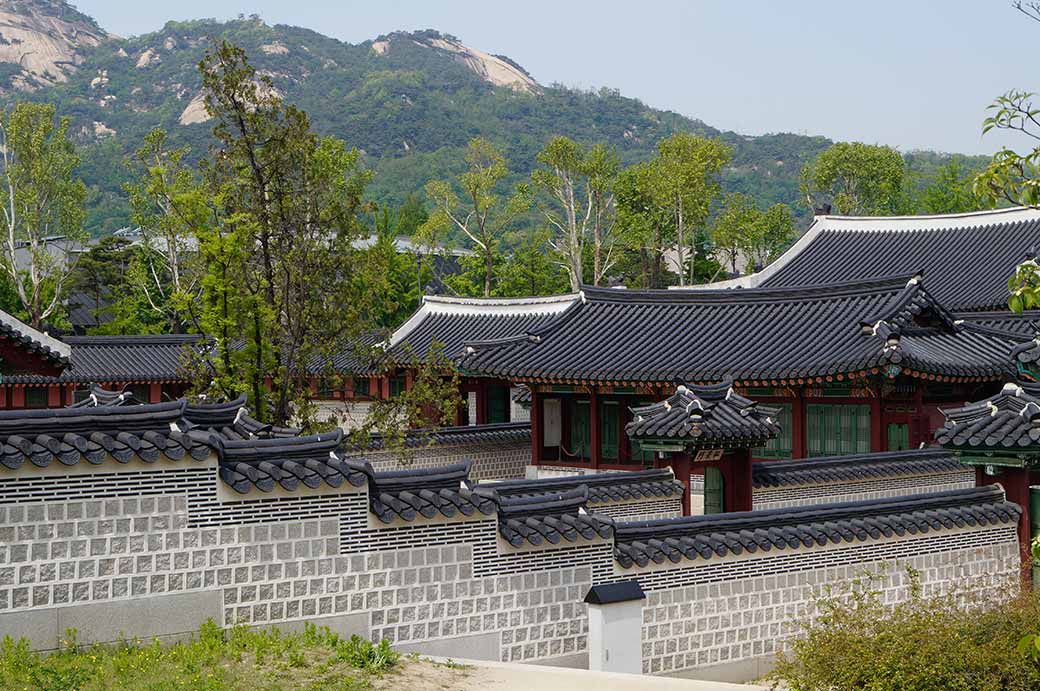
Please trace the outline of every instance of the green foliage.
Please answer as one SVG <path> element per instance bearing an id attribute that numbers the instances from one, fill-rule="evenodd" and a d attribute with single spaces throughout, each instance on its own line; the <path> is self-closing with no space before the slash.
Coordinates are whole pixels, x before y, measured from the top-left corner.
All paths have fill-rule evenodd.
<path id="1" fill-rule="evenodd" d="M 832 145 L 802 170 L 801 181 L 802 195 L 811 209 L 826 203 L 831 204 L 834 213 L 845 215 L 880 215 L 901 213 L 906 207 L 903 191 L 905 169 L 904 158 L 891 147 L 851 142 L 841 142 Z"/>
<path id="2" fill-rule="evenodd" d="M 503 200 L 495 191 L 509 172 L 505 158 L 491 142 L 478 137 L 469 143 L 465 156 L 466 170 L 457 177 L 456 182 L 462 193 L 462 200 L 457 196 L 453 184 L 445 180 L 433 180 L 426 184 L 426 194 L 434 206 L 434 211 L 422 225 L 416 236 L 417 242 L 432 244 L 445 239 L 453 231 L 459 232 L 468 239 L 471 248 L 481 260 L 484 269 L 482 294 L 486 297 L 492 294 L 495 258 L 505 232 L 513 221 L 528 208 L 530 201 L 527 186 L 519 185 L 508 199 Z"/>
<path id="3" fill-rule="evenodd" d="M 975 193 L 974 186 L 975 172 L 967 167 L 962 157 L 955 156 L 939 168 L 929 177 L 926 185 L 919 195 L 917 206 L 920 212 L 927 214 L 939 214 L 962 213 L 985 209 L 990 204 Z"/>
<path id="4" fill-rule="evenodd" d="M 549 244 L 567 271 L 572 291 L 577 291 L 585 281 L 586 246 L 591 254 L 591 285 L 598 285 L 613 265 L 612 257 L 616 238 L 614 233 L 615 217 L 613 186 L 618 174 L 620 163 L 616 150 L 602 143 L 588 148 L 568 137 L 554 136 L 536 157 L 539 167 L 532 172 L 532 181 L 543 193 L 545 201 L 539 205 L 543 216 L 551 231 Z"/>
<path id="5" fill-rule="evenodd" d="M 68 136 L 69 119 L 57 119 L 54 105 L 21 102 L 0 117 L 0 205 L 3 211 L 0 221 L 3 238 L 0 267 L 10 278 L 30 323 L 38 328 L 45 319 L 57 317 L 74 260 L 72 250 L 85 239 L 83 224 L 86 187 L 74 174 L 80 160 Z"/>
<path id="6" fill-rule="evenodd" d="M 0 644 L 0 688 L 48 691 L 81 691 L 162 689 L 168 691 L 226 691 L 252 689 L 273 691 L 288 688 L 358 691 L 371 688 L 371 680 L 395 671 L 401 658 L 384 639 L 377 644 L 357 636 L 345 640 L 325 627 L 319 628 L 308 622 L 301 633 L 285 633 L 277 629 L 257 629 L 241 626 L 224 631 L 210 620 L 188 641 L 165 646 L 158 642 L 125 641 L 113 646 L 77 644 L 75 631 L 68 631 L 62 649 L 47 656 L 32 652 L 26 639 L 16 641 L 8 636 Z"/>
<path id="7" fill-rule="evenodd" d="M 327 362 L 349 337 L 359 335 L 381 307 L 380 276 L 372 274 L 354 245 L 368 233 L 358 217 L 370 174 L 359 167 L 359 153 L 335 138 L 316 135 L 305 112 L 284 103 L 268 77 L 255 70 L 240 47 L 223 42 L 208 52 L 199 67 L 203 77 L 205 101 L 220 146 L 203 165 L 203 177 L 213 201 L 214 221 L 195 228 L 203 271 L 201 301 L 185 304 L 198 331 L 215 337 L 216 357 L 206 357 L 198 380 L 200 388 L 228 396 L 247 390 L 255 416 L 284 426 L 292 417 L 294 406 L 307 397 L 315 362 Z"/>
<path id="8" fill-rule="evenodd" d="M 814 602 L 818 615 L 802 623 L 802 635 L 793 640 L 789 651 L 781 655 L 771 677 L 774 685 L 793 691 L 1023 691 L 1040 687 L 1040 661 L 1021 654 L 1018 647 L 1024 633 L 1035 632 L 1040 616 L 1040 596 L 1032 592 L 1013 600 L 959 602 L 950 596 L 924 598 L 916 574 L 910 572 L 907 577 L 910 598 L 898 605 L 887 605 L 876 578 L 865 578 L 846 588 L 825 592 Z"/>

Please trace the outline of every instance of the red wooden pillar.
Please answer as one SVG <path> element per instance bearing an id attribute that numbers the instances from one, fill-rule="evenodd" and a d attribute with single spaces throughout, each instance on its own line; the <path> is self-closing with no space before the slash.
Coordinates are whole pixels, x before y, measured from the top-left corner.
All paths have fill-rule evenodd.
<path id="1" fill-rule="evenodd" d="M 750 449 L 738 449 L 730 452 L 726 457 L 721 468 L 725 484 L 724 492 L 725 512 L 752 511 L 752 462 Z"/>
<path id="2" fill-rule="evenodd" d="M 153 403 L 157 403 L 161 402 L 162 398 L 162 387 L 161 383 L 150 383 L 149 388 L 149 402 Z"/>
<path id="3" fill-rule="evenodd" d="M 874 396 L 870 401 L 871 450 L 871 451 L 876 452 L 887 450 L 887 442 L 883 433 L 883 411 L 880 387 L 873 389 Z"/>
<path id="4" fill-rule="evenodd" d="M 381 387 L 380 398 L 388 401 L 391 397 L 390 380 L 390 375 L 383 375 L 380 379 L 380 389 Z"/>
<path id="5" fill-rule="evenodd" d="M 598 396 L 597 392 L 595 388 L 591 388 L 589 402 L 590 448 L 591 464 L 593 468 L 599 468 L 600 464 L 601 456 L 600 414 Z"/>
<path id="6" fill-rule="evenodd" d="M 688 453 L 677 454 L 672 463 L 673 472 L 678 480 L 682 481 L 684 488 L 682 498 L 682 515 L 687 516 L 691 515 L 691 489 L 690 485 L 691 465 L 691 459 Z"/>
<path id="7" fill-rule="evenodd" d="M 56 385 L 47 386 L 48 396 L 48 408 L 57 408 L 61 406 L 61 396 L 60 387 Z"/>
<path id="8" fill-rule="evenodd" d="M 21 386 L 16 386 L 11 389 L 11 408 L 16 409 L 21 409 L 25 408 L 25 389 Z"/>
<path id="9" fill-rule="evenodd" d="M 805 407 L 803 392 L 799 389 L 797 395 L 792 402 L 792 412 L 791 416 L 792 434 L 792 459 L 807 458 L 806 428 Z"/>
<path id="10" fill-rule="evenodd" d="M 411 391 L 413 386 L 414 378 L 414 374 L 412 370 L 408 369 L 405 373 L 405 391 Z"/>
<path id="11" fill-rule="evenodd" d="M 1030 581 L 1032 560 L 1030 549 L 1031 538 L 1030 523 L 1030 488 L 1030 473 L 1029 469 L 1011 468 L 1002 468 L 999 477 L 986 474 L 983 467 L 976 465 L 976 485 L 981 486 L 1000 484 L 1004 490 L 1006 499 L 1020 506 L 1021 512 L 1018 527 L 1018 533 L 1022 563 L 1023 580 Z"/>
<path id="12" fill-rule="evenodd" d="M 369 396 L 373 399 L 379 399 L 380 397 L 381 378 L 375 375 L 371 375 L 369 378 Z"/>
<path id="13" fill-rule="evenodd" d="M 530 384 L 531 396 L 531 406 L 530 410 L 531 426 L 532 452 L 532 465 L 538 465 L 541 463 L 543 447 L 544 433 L 544 412 L 541 398 L 534 384 Z"/>

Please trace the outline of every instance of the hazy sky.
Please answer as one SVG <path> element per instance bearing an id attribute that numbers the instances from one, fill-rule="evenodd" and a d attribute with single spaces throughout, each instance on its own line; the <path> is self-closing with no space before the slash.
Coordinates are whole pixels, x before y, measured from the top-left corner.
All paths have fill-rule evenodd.
<path id="1" fill-rule="evenodd" d="M 126 36 L 157 30 L 168 20 L 257 13 L 269 23 L 298 24 L 354 44 L 397 29 L 432 28 L 458 36 L 466 45 L 513 58 L 541 82 L 584 87 L 610 86 L 655 107 L 674 110 L 720 128 L 751 134 L 784 131 L 895 145 L 903 150 L 923 148 L 970 153 L 991 153 L 1004 141 L 1026 145 L 1019 139 L 981 138 L 979 125 L 992 98 L 1011 88 L 1040 90 L 1035 47 L 1040 41 L 1040 25 L 1015 12 L 1009 0 L 872 0 L 868 2 L 801 1 L 537 0 L 509 3 L 461 0 L 364 0 L 178 0 L 175 4 L 121 0 L 72 0 L 79 9 L 95 17 L 104 29 Z"/>

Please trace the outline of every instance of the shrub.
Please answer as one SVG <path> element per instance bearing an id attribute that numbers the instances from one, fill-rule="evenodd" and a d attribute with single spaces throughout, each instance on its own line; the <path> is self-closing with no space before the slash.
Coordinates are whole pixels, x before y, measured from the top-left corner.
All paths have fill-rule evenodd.
<path id="1" fill-rule="evenodd" d="M 1040 661 L 1019 651 L 1019 643 L 1040 625 L 1040 596 L 1031 592 L 1011 600 L 957 603 L 955 597 L 923 597 L 912 574 L 909 600 L 894 606 L 884 605 L 882 593 L 871 584 L 825 594 L 816 600 L 817 616 L 802 623 L 802 636 L 792 641 L 787 652 L 780 655 L 771 678 L 774 688 L 785 688 L 791 691 L 1015 691 L 1040 688 Z"/>

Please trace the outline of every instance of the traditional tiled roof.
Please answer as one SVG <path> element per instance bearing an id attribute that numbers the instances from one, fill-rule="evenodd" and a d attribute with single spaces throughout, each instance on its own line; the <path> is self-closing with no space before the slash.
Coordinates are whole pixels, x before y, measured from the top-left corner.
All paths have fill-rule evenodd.
<path id="1" fill-rule="evenodd" d="M 775 420 L 777 410 L 754 402 L 735 393 L 730 381 L 719 384 L 703 386 L 679 385 L 670 397 L 663 401 L 644 406 L 632 408 L 633 420 L 626 425 L 626 432 L 630 438 L 638 440 L 667 440 L 682 441 L 700 446 L 719 447 L 737 446 L 744 447 L 758 446 L 779 435 L 781 430 Z"/>
<path id="2" fill-rule="evenodd" d="M 1040 390 L 1035 385 L 1007 383 L 999 393 L 986 399 L 958 408 L 942 410 L 946 420 L 944 426 L 935 432 L 937 441 L 945 446 L 955 448 L 1008 449 L 1035 448 L 1040 450 Z"/>
<path id="3" fill-rule="evenodd" d="M 712 558 L 751 552 L 794 549 L 844 543 L 862 542 L 887 537 L 980 525 L 1016 524 L 1021 510 L 1016 504 L 1006 501 L 1000 486 L 983 487 L 865 501 L 749 512 L 696 516 L 617 524 L 615 528 L 615 558 L 622 567 L 643 566 Z"/>
<path id="4" fill-rule="evenodd" d="M 890 217 L 861 217 L 817 216 L 808 231 L 788 250 L 760 272 L 711 285 L 720 288 L 782 287 L 829 284 L 837 281 L 870 279 L 900 273 L 925 272 L 930 281 L 930 289 L 939 301 L 951 309 L 968 310 L 1003 308 L 1007 303 L 1007 281 L 1018 264 L 1040 247 L 1040 211 L 1028 207 L 973 213 L 932 216 Z"/>
<path id="5" fill-rule="evenodd" d="M 600 539 L 609 539 L 614 533 L 614 522 L 610 517 L 586 513 L 585 507 L 589 500 L 588 487 L 582 486 L 575 489 L 535 495 L 500 497 L 498 501 L 499 534 L 515 548 L 526 545 L 539 546 L 545 543 L 553 545 Z"/>
<path id="6" fill-rule="evenodd" d="M 1007 333 L 1012 333 L 1027 339 L 1032 339 L 1037 332 L 1036 324 L 1040 324 L 1040 310 L 1028 310 L 1021 313 L 1016 313 L 1006 310 L 1001 310 L 970 312 L 957 312 L 954 316 L 956 321 Z"/>
<path id="7" fill-rule="evenodd" d="M 239 493 L 248 493 L 253 487 L 268 493 L 277 486 L 287 491 L 294 491 L 302 486 L 313 489 L 324 487 L 338 488 L 345 485 L 362 488 L 367 479 L 364 467 L 358 463 L 341 459 L 334 453 L 341 440 L 342 430 L 331 433 L 301 437 L 231 440 L 214 437 L 213 442 L 220 452 L 219 472 L 221 479 Z"/>
<path id="8" fill-rule="evenodd" d="M 487 483 L 488 487 L 495 490 L 500 496 L 506 498 L 536 496 L 553 492 L 565 492 L 585 487 L 588 491 L 588 502 L 595 504 L 644 499 L 656 499 L 678 497 L 683 494 L 684 486 L 674 475 L 670 468 L 652 470 L 602 473 L 542 478 L 530 480 L 510 480 Z"/>
<path id="9" fill-rule="evenodd" d="M 182 360 L 185 347 L 200 341 L 201 337 L 197 335 L 145 335 L 141 336 L 71 336 L 64 338 L 71 348 L 70 365 L 57 380 L 64 382 L 144 382 L 183 381 Z"/>
<path id="10" fill-rule="evenodd" d="M 340 365 L 349 368 L 354 363 L 375 360 L 369 367 L 361 367 L 360 372 L 369 372 L 374 367 L 409 364 L 418 358 L 425 358 L 435 343 L 441 347 L 445 356 L 453 359 L 460 355 L 466 342 L 507 338 L 523 334 L 546 323 L 576 301 L 577 295 L 521 298 L 462 298 L 424 295 L 422 305 L 408 320 L 394 331 L 388 342 L 378 345 L 386 354 L 382 359 L 351 356 L 345 355 Z"/>
<path id="11" fill-rule="evenodd" d="M 127 389 L 113 390 L 105 389 L 99 386 L 95 385 L 91 387 L 91 391 L 89 396 L 67 407 L 74 408 L 109 406 L 138 405 L 144 403 L 135 398 L 132 393 Z"/>
<path id="12" fill-rule="evenodd" d="M 1011 373 L 1009 339 L 960 325 L 927 292 L 918 277 L 903 277 L 807 288 L 771 288 L 727 291 L 705 290 L 643 291 L 586 288 L 580 301 L 548 324 L 517 338 L 470 344 L 460 362 L 462 369 L 476 374 L 513 380 L 582 384 L 590 382 L 639 385 L 644 383 L 717 382 L 728 377 L 743 383 L 802 384 L 876 375 L 910 374 L 943 380 L 999 379 Z"/>
<path id="13" fill-rule="evenodd" d="M 34 328 L 5 312 L 0 311 L 0 337 L 7 338 L 29 352 L 40 356 L 57 366 L 64 366 L 68 364 L 70 352 L 68 345 L 44 332 Z"/>
<path id="14" fill-rule="evenodd" d="M 0 463 L 11 470 L 20 467 L 28 460 L 37 467 L 47 467 L 54 463 L 74 465 L 83 460 L 95 465 L 103 463 L 108 456 L 123 464 L 135 459 L 151 463 L 163 457 L 174 462 L 190 457 L 199 460 L 207 459 L 213 451 L 205 434 L 181 431 L 178 423 L 183 416 L 184 400 L 167 403 L 135 406 L 109 406 L 0 412 Z"/>
<path id="15" fill-rule="evenodd" d="M 812 458 L 803 460 L 785 460 L 757 462 L 752 465 L 753 486 L 757 488 L 763 488 L 810 484 L 822 484 L 891 477 L 945 473 L 964 469 L 952 452 L 939 448 L 924 448 L 910 450 Z"/>
<path id="16" fill-rule="evenodd" d="M 370 510 L 381 522 L 389 524 L 398 520 L 413 521 L 420 517 L 426 518 L 468 516 L 476 514 L 493 515 L 498 508 L 493 494 L 475 492 L 469 488 L 469 472 L 472 461 L 467 461 L 443 467 L 410 469 L 377 472 L 366 462 L 363 466 L 369 484 Z"/>
<path id="17" fill-rule="evenodd" d="M 453 445 L 496 444 L 529 441 L 531 432 L 530 422 L 514 422 L 464 426 L 441 427 L 434 430 L 408 430 L 405 435 L 404 444 L 406 448 L 419 448 L 429 445 Z M 384 448 L 385 443 L 381 435 L 375 434 L 369 437 L 367 445 L 362 450 L 376 451 Z M 355 451 L 361 449 L 353 441 L 347 440 L 346 450 Z"/>
<path id="18" fill-rule="evenodd" d="M 529 386 L 525 384 L 521 384 L 516 387 L 511 399 L 523 408 L 530 408 L 532 401 L 532 392 Z"/>

